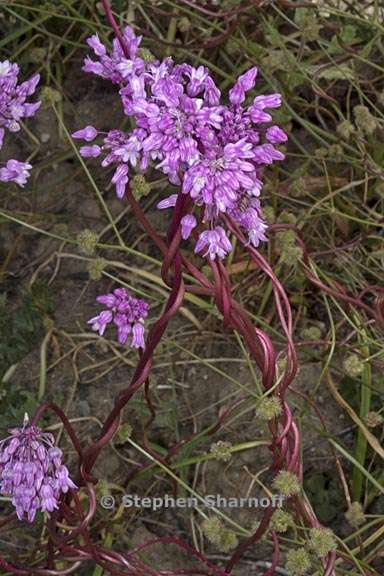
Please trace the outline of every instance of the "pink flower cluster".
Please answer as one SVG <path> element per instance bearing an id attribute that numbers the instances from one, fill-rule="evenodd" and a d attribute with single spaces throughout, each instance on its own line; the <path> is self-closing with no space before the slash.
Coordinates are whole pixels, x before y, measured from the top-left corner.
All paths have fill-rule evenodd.
<path id="1" fill-rule="evenodd" d="M 18 517 L 21 521 L 26 513 L 29 523 L 33 521 L 38 510 L 50 512 L 57 508 L 60 495 L 76 487 L 70 478 L 67 468 L 62 463 L 62 453 L 60 449 L 54 446 L 54 437 L 49 433 L 45 433 L 38 427 L 28 425 L 27 418 L 23 427 L 9 430 L 10 436 L 0 442 L 0 492 L 5 495 L 10 495 Z"/>
<path id="2" fill-rule="evenodd" d="M 88 321 L 91 325 L 92 329 L 103 335 L 108 324 L 112 322 L 116 325 L 118 341 L 121 344 L 125 344 L 130 334 L 132 335 L 130 347 L 137 348 L 144 348 L 144 320 L 148 314 L 148 304 L 143 300 L 132 297 L 124 288 L 117 288 L 112 293 L 98 296 L 96 300 L 101 304 L 105 305 L 107 309 L 102 312 Z"/>
<path id="3" fill-rule="evenodd" d="M 18 80 L 19 68 L 17 64 L 13 64 L 6 60 L 0 63 L 0 151 L 2 147 L 5 135 L 5 130 L 12 132 L 18 132 L 20 129 L 20 120 L 34 115 L 40 106 L 41 102 L 28 103 L 26 101 L 29 96 L 33 95 L 40 78 L 38 73 L 25 82 L 18 84 Z M 0 181 L 7 182 L 12 181 L 22 187 L 24 186 L 29 176 L 29 172 L 32 167 L 29 163 L 20 161 L 13 159 L 9 159 L 4 166 L 0 166 Z"/>
<path id="4" fill-rule="evenodd" d="M 223 215 L 227 216 L 245 231 L 251 244 L 256 247 L 265 239 L 266 225 L 262 218 L 259 196 L 262 188 L 262 170 L 265 165 L 284 159 L 284 155 L 275 146 L 287 140 L 285 132 L 273 123 L 269 110 L 281 106 L 281 94 L 258 95 L 246 106 L 247 95 L 255 86 L 257 70 L 254 66 L 239 77 L 229 92 L 229 103 L 223 104 L 220 91 L 205 66 L 194 67 L 185 63 L 178 65 L 169 57 L 162 61 L 147 61 L 140 57 L 140 40 L 128 26 L 124 32 L 125 52 L 116 38 L 110 55 L 96 34 L 87 40 L 97 59 L 87 57 L 83 69 L 107 79 L 120 86 L 120 94 L 125 114 L 134 119 L 135 126 L 130 133 L 112 129 L 104 135 L 91 126 L 75 132 L 72 137 L 88 142 L 79 150 L 84 157 L 102 157 L 102 167 L 114 165 L 115 169 L 112 180 L 119 198 L 124 196 L 131 169 L 145 171 L 151 162 L 168 177 L 171 183 L 180 186 L 180 192 L 193 198 L 193 209 L 182 217 L 181 232 L 185 241 L 198 226 L 195 252 L 202 252 L 211 259 L 223 258 L 231 251 L 231 243 L 223 223 Z M 158 209 L 175 206 L 178 195 L 174 194 L 158 203 Z M 194 210 L 202 206 L 204 230 L 200 229 Z M 101 142 L 95 144 L 96 138 L 101 138 Z"/>

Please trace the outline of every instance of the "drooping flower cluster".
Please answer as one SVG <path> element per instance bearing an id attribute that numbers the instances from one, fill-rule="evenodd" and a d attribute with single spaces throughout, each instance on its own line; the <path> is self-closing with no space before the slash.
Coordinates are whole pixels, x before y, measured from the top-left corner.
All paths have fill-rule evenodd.
<path id="1" fill-rule="evenodd" d="M 0 493 L 12 496 L 12 503 L 15 507 L 18 518 L 22 520 L 25 513 L 29 522 L 33 521 L 38 510 L 50 512 L 57 508 L 60 495 L 76 487 L 69 477 L 68 469 L 62 463 L 62 451 L 54 445 L 54 438 L 52 434 L 43 432 L 40 428 L 28 425 L 28 420 L 26 416 L 23 427 L 9 430 L 10 436 L 0 442 Z"/>
<path id="2" fill-rule="evenodd" d="M 171 183 L 180 186 L 180 193 L 188 194 L 193 200 L 193 206 L 203 207 L 203 222 L 205 229 L 200 228 L 195 250 L 213 259 L 225 257 L 232 247 L 223 223 L 224 214 L 247 233 L 249 243 L 256 247 L 266 239 L 265 232 L 267 227 L 262 218 L 259 196 L 262 188 L 262 170 L 265 165 L 284 159 L 284 155 L 274 146 L 288 140 L 285 132 L 276 125 L 271 125 L 272 118 L 268 110 L 281 107 L 281 94 L 258 95 L 248 106 L 244 105 L 248 92 L 254 88 L 257 74 L 255 66 L 240 76 L 229 92 L 229 104 L 222 104 L 220 92 L 205 66 L 194 67 L 188 64 L 175 65 L 171 58 L 149 62 L 140 58 L 140 37 L 136 37 L 130 28 L 125 28 L 126 55 L 116 39 L 110 57 L 97 35 L 87 39 L 98 60 L 85 59 L 84 70 L 106 78 L 119 85 L 125 114 L 134 118 L 135 127 L 129 134 L 118 130 L 111 130 L 105 136 L 90 125 L 74 133 L 74 137 L 90 142 L 79 150 L 84 157 L 96 157 L 105 154 L 102 166 L 115 165 L 112 180 L 119 198 L 124 196 L 131 167 L 145 172 L 151 162 L 168 177 Z M 193 211 L 183 216 L 181 223 L 182 238 L 186 240 L 198 225 Z M 175 206 L 177 195 L 174 194 L 158 203 L 158 209 Z M 104 140 L 98 144 L 93 143 L 99 135 Z"/>
<path id="3" fill-rule="evenodd" d="M 3 145 L 5 131 L 16 132 L 20 131 L 20 120 L 24 118 L 32 117 L 36 112 L 40 106 L 40 102 L 30 103 L 26 101 L 29 96 L 33 95 L 40 78 L 39 74 L 34 75 L 28 80 L 18 85 L 19 66 L 6 60 L 0 63 L 0 151 Z M 32 166 L 26 162 L 21 162 L 14 159 L 9 159 L 5 165 L 0 167 L 0 181 L 7 182 L 12 181 L 23 187 L 28 179 L 30 170 Z"/>
<path id="4" fill-rule="evenodd" d="M 130 346 L 134 348 L 144 348 L 144 320 L 148 314 L 148 304 L 143 300 L 132 297 L 125 288 L 118 288 L 111 293 L 97 297 L 97 302 L 104 305 L 108 308 L 87 322 L 91 325 L 92 329 L 103 335 L 108 324 L 112 322 L 116 325 L 118 341 L 121 344 L 125 344 L 130 334 L 132 335 Z"/>

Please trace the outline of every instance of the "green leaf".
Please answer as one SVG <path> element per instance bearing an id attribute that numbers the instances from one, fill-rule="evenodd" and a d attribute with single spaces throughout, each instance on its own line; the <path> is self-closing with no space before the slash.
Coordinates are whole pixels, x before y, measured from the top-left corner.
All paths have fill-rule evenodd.
<path id="1" fill-rule="evenodd" d="M 342 64 L 330 67 L 325 69 L 319 73 L 319 77 L 328 80 L 353 80 L 355 75 L 353 70 L 346 64 Z"/>

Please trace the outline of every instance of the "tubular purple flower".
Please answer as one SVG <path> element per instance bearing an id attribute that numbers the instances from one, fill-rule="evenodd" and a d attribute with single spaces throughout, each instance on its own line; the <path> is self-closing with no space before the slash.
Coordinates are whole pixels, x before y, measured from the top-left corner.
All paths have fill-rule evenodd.
<path id="1" fill-rule="evenodd" d="M 195 217 L 190 214 L 186 214 L 181 220 L 181 235 L 184 240 L 188 239 L 193 229 L 197 226 L 197 222 Z"/>
<path id="2" fill-rule="evenodd" d="M 82 139 L 88 142 L 90 142 L 94 140 L 97 136 L 98 135 L 98 131 L 93 126 L 89 125 L 84 128 L 73 133 L 72 136 L 75 139 Z"/>
<path id="3" fill-rule="evenodd" d="M 240 76 L 233 87 L 229 92 L 229 98 L 231 103 L 235 105 L 240 104 L 245 100 L 246 96 L 246 92 L 252 89 L 255 85 L 257 72 L 257 68 L 253 67 L 244 74 Z"/>
<path id="4" fill-rule="evenodd" d="M 288 140 L 288 136 L 287 135 L 282 129 L 277 126 L 273 126 L 269 128 L 268 128 L 266 132 L 266 137 L 268 141 L 272 144 L 279 144 Z"/>
<path id="5" fill-rule="evenodd" d="M 91 47 L 95 54 L 99 57 L 105 56 L 107 52 L 105 47 L 101 42 L 97 33 L 87 39 L 87 44 Z"/>
<path id="6" fill-rule="evenodd" d="M 279 108 L 282 102 L 281 99 L 281 95 L 276 93 L 277 94 L 261 95 L 256 97 L 253 101 L 252 107 L 258 108 L 262 110 L 265 108 Z"/>
<path id="7" fill-rule="evenodd" d="M 255 107 L 251 107 L 250 110 L 250 117 L 253 123 L 257 124 L 261 124 L 271 122 L 272 120 L 272 116 L 264 111 L 263 109 Z"/>
<path id="8" fill-rule="evenodd" d="M 120 164 L 117 168 L 112 178 L 112 182 L 116 187 L 116 193 L 118 198 L 122 198 L 125 193 L 126 185 L 128 182 L 128 166 L 125 164 Z"/>
<path id="9" fill-rule="evenodd" d="M 283 153 L 276 149 L 270 144 L 264 144 L 259 146 L 254 149 L 254 159 L 260 164 L 272 164 L 274 160 L 283 160 L 285 157 Z"/>
<path id="10" fill-rule="evenodd" d="M 133 324 L 132 333 L 132 341 L 131 346 L 135 348 L 143 348 L 145 347 L 144 336 L 144 328 L 143 324 L 137 322 Z"/>
<path id="11" fill-rule="evenodd" d="M 112 321 L 113 317 L 113 316 L 112 312 L 108 311 L 103 311 L 98 315 L 89 320 L 88 323 L 91 324 L 93 330 L 98 332 L 102 337 L 108 324 Z"/>
<path id="12" fill-rule="evenodd" d="M 80 152 L 81 156 L 86 158 L 91 157 L 93 158 L 98 156 L 101 154 L 101 150 L 100 146 L 96 145 L 91 145 L 89 146 L 83 146 L 80 148 Z"/>
<path id="13" fill-rule="evenodd" d="M 190 80 L 187 86 L 187 94 L 192 97 L 194 97 L 201 93 L 202 90 L 204 90 L 205 85 L 208 75 L 208 70 L 203 66 L 199 66 L 198 69 L 191 67 L 189 71 L 189 76 Z"/>
<path id="14" fill-rule="evenodd" d="M 160 201 L 156 206 L 159 209 L 167 209 L 175 206 L 176 204 L 177 199 L 178 195 L 174 194 Z"/>

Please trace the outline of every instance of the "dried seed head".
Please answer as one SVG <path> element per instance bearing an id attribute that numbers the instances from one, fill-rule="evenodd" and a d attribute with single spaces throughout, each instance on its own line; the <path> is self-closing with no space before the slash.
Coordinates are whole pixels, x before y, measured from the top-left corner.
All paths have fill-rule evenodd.
<path id="1" fill-rule="evenodd" d="M 216 548 L 222 552 L 228 552 L 237 546 L 237 538 L 235 533 L 231 530 L 225 528 L 219 518 L 215 517 L 211 517 L 204 520 L 202 524 L 202 529 L 204 534 L 209 541 L 216 546 Z"/>
<path id="2" fill-rule="evenodd" d="M 132 434 L 133 429 L 131 425 L 127 423 L 121 424 L 116 434 L 115 440 L 116 444 L 120 444 L 121 445 L 126 443 Z"/>
<path id="3" fill-rule="evenodd" d="M 101 279 L 103 271 L 104 271 L 107 265 L 107 261 L 103 258 L 97 258 L 89 262 L 87 269 L 89 274 L 90 279 L 94 280 L 96 281 Z"/>
<path id="4" fill-rule="evenodd" d="M 229 442 L 223 441 L 219 441 L 211 445 L 210 449 L 210 453 L 214 456 L 215 459 L 220 461 L 227 462 L 230 460 L 232 456 L 231 452 L 232 444 Z"/>
<path id="5" fill-rule="evenodd" d="M 287 554 L 287 560 L 285 566 L 289 576 L 304 576 L 308 571 L 311 567 L 311 563 L 310 558 L 308 554 L 304 548 L 294 550 L 290 550 Z"/>
<path id="6" fill-rule="evenodd" d="M 337 545 L 334 533 L 330 529 L 326 528 L 314 528 L 310 530 L 310 535 L 309 546 L 314 553 L 320 558 L 323 558 L 328 555 L 328 553 L 336 549 Z"/>
<path id="7" fill-rule="evenodd" d="M 377 120 L 371 113 L 367 107 L 362 105 L 358 105 L 353 108 L 354 115 L 356 124 L 359 129 L 367 135 L 371 135 L 376 129 L 378 125 Z"/>
<path id="8" fill-rule="evenodd" d="M 336 129 L 339 135 L 347 141 L 349 141 L 351 137 L 355 131 L 355 129 L 353 125 L 350 121 L 346 120 L 345 120 L 338 125 Z"/>
<path id="9" fill-rule="evenodd" d="M 141 197 L 149 195 L 151 189 L 151 185 L 145 179 L 144 175 L 140 174 L 136 174 L 132 179 L 130 183 L 133 195 L 138 201 Z"/>
<path id="10" fill-rule="evenodd" d="M 374 411 L 369 411 L 366 415 L 364 419 L 365 424 L 370 428 L 374 428 L 383 424 L 384 423 L 384 419 L 382 415 Z"/>
<path id="11" fill-rule="evenodd" d="M 95 253 L 95 249 L 98 241 L 98 234 L 89 229 L 85 229 L 77 235 L 77 241 L 79 245 L 80 250 L 87 256 L 91 256 Z"/>
<path id="12" fill-rule="evenodd" d="M 277 509 L 273 513 L 270 524 L 270 529 L 278 532 L 285 533 L 288 529 L 294 525 L 294 521 L 292 515 L 287 512 L 281 509 Z"/>
<path id="13" fill-rule="evenodd" d="M 345 517 L 349 524 L 354 528 L 356 528 L 365 523 L 365 517 L 362 505 L 358 502 L 353 502 L 346 513 L 345 512 Z"/>
<path id="14" fill-rule="evenodd" d="M 349 376 L 354 377 L 361 375 L 363 368 L 363 363 L 360 357 L 356 354 L 351 354 L 344 360 L 343 365 L 345 370 Z"/>
<path id="15" fill-rule="evenodd" d="M 316 340 L 314 341 L 321 339 L 322 334 L 320 328 L 316 326 L 310 326 L 303 330 L 302 335 L 302 337 L 306 340 Z"/>
<path id="16" fill-rule="evenodd" d="M 301 485 L 296 475 L 288 471 L 283 470 L 277 475 L 273 481 L 273 486 L 276 492 L 284 496 L 289 497 L 296 495 L 301 491 Z"/>
<path id="17" fill-rule="evenodd" d="M 277 417 L 281 415 L 282 409 L 281 401 L 278 397 L 274 396 L 270 396 L 262 399 L 256 409 L 256 416 L 263 420 L 270 420 Z"/>

